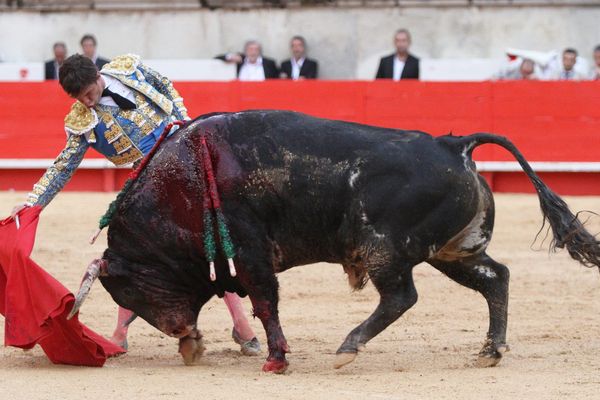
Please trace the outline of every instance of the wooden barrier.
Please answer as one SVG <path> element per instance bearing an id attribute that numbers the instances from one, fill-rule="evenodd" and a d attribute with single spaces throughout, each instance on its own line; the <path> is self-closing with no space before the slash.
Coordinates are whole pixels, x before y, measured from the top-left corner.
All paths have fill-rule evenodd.
<path id="1" fill-rule="evenodd" d="M 541 177 L 559 193 L 581 195 L 600 194 L 600 83 L 594 82 L 480 82 L 476 83 L 327 81 L 269 81 L 256 83 L 244 82 L 179 82 L 175 84 L 182 95 L 192 116 L 218 111 L 236 111 L 248 109 L 282 109 L 298 111 L 317 116 L 395 128 L 421 130 L 436 135 L 451 133 L 458 135 L 480 132 L 493 132 L 509 137 L 530 161 L 546 162 Z M 62 121 L 72 102 L 55 82 L 37 83 L 0 83 L 0 189 L 28 190 L 44 170 L 32 160 L 42 160 L 48 165 L 64 146 L 65 138 Z M 497 146 L 487 145 L 476 150 L 475 160 L 497 163 L 498 168 L 487 167 L 484 173 L 495 191 L 510 192 L 530 192 L 534 189 L 516 168 L 506 168 L 505 162 L 514 162 L 510 154 Z M 120 187 L 128 171 L 120 169 L 107 172 L 106 168 L 88 167 L 85 163 L 103 157 L 91 150 L 80 169 L 65 190 L 114 190 Z"/>

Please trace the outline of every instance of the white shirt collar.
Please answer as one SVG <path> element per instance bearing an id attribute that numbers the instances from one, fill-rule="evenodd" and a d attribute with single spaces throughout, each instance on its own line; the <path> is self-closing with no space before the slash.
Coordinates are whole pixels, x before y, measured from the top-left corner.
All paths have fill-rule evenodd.
<path id="1" fill-rule="evenodd" d="M 117 79 L 109 75 L 101 73 L 101 75 L 105 83 L 105 89 L 107 89 L 114 93 L 126 98 L 134 103 L 135 103 L 135 96 L 132 90 L 126 86 Z M 112 97 L 108 96 L 104 96 L 100 98 L 99 104 L 111 106 L 117 106 Z"/>
<path id="2" fill-rule="evenodd" d="M 262 56 L 259 56 L 256 61 L 255 63 L 250 63 L 248 60 L 248 58 L 245 58 L 244 63 L 246 65 L 252 65 L 250 66 L 258 65 L 262 66 L 263 62 L 263 60 Z"/>
<path id="3" fill-rule="evenodd" d="M 394 58 L 393 69 L 393 80 L 398 82 L 401 78 L 402 73 L 405 66 L 405 61 L 400 60 L 396 54 Z"/>
<path id="4" fill-rule="evenodd" d="M 55 58 L 54 60 L 54 69 L 55 67 L 54 74 L 54 78 L 58 80 L 59 78 L 59 70 L 61 65 Z"/>
<path id="5" fill-rule="evenodd" d="M 306 57 L 302 57 L 301 59 L 297 60 L 293 57 L 292 56 L 291 61 L 292 65 L 296 64 L 297 65 L 300 67 L 304 64 Z"/>
<path id="6" fill-rule="evenodd" d="M 293 56 L 291 59 L 291 77 L 294 81 L 298 79 L 300 75 L 300 71 L 305 61 L 305 57 L 300 58 L 302 59 L 296 60 Z"/>

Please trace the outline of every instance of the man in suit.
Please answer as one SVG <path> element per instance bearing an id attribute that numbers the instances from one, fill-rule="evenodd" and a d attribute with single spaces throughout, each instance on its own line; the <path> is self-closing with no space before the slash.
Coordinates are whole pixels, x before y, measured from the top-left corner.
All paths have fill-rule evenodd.
<path id="1" fill-rule="evenodd" d="M 292 58 L 284 61 L 281 63 L 282 78 L 287 78 L 295 80 L 310 79 L 316 79 L 318 72 L 318 65 L 317 61 L 310 59 L 306 57 L 306 40 L 301 36 L 295 36 L 291 39 L 290 46 L 292 54 Z"/>
<path id="2" fill-rule="evenodd" d="M 395 33 L 394 42 L 396 49 L 395 53 L 386 57 L 381 58 L 376 77 L 376 79 L 392 79 L 395 81 L 406 79 L 419 79 L 419 59 L 410 54 L 409 50 L 411 43 L 411 37 L 409 31 L 405 29 L 400 29 Z"/>
<path id="3" fill-rule="evenodd" d="M 54 59 L 45 62 L 45 80 L 57 80 L 59 77 L 59 69 L 66 57 L 67 53 L 67 49 L 65 43 L 61 42 L 56 42 L 53 46 Z"/>
<path id="4" fill-rule="evenodd" d="M 240 81 L 263 81 L 267 79 L 275 79 L 279 78 L 279 71 L 274 60 L 262 56 L 262 48 L 259 42 L 251 40 L 244 45 L 244 54 L 232 53 L 215 57 L 229 63 L 237 63 L 237 76 Z"/>
<path id="5" fill-rule="evenodd" d="M 80 44 L 84 55 L 93 61 L 97 68 L 101 70 L 103 66 L 109 62 L 109 60 L 103 58 L 97 55 L 97 41 L 95 37 L 91 34 L 85 34 L 80 41 Z"/>

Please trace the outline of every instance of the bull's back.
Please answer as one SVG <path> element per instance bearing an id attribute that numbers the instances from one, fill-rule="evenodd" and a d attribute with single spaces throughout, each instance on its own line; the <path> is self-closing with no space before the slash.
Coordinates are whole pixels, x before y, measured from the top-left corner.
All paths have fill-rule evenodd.
<path id="1" fill-rule="evenodd" d="M 400 237 L 427 218 L 443 203 L 454 218 L 469 220 L 470 206 L 477 201 L 477 193 L 467 187 L 476 183 L 475 175 L 468 171 L 461 155 L 425 133 L 412 131 L 402 131 L 316 118 L 297 113 L 278 111 L 252 111 L 211 117 L 201 123 L 202 128 L 214 132 L 227 144 L 219 149 L 229 154 L 219 168 L 228 172 L 220 175 L 225 209 L 244 218 L 249 216 L 268 226 L 269 235 L 278 243 L 290 243 L 299 253 L 311 248 L 315 260 L 325 257 L 332 261 L 340 258 L 334 249 L 343 248 L 346 240 L 354 240 L 364 232 L 363 225 L 369 224 L 380 230 L 392 230 Z M 438 236 L 450 237 L 456 233 L 441 220 L 439 228 L 434 227 Z M 307 258 L 296 262 L 310 262 L 312 255 L 303 253 Z M 458 199 L 452 203 L 444 202 L 449 196 Z M 431 232 L 421 232 L 425 237 Z"/>

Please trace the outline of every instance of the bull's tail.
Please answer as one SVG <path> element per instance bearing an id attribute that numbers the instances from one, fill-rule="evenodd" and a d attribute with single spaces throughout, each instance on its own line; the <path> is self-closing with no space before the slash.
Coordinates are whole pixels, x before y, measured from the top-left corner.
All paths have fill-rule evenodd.
<path id="1" fill-rule="evenodd" d="M 571 212 L 566 203 L 543 182 L 531 167 L 524 157 L 514 144 L 504 137 L 486 133 L 479 133 L 468 136 L 462 137 L 445 136 L 453 146 L 460 145 L 460 150 L 470 157 L 473 149 L 480 145 L 489 143 L 499 145 L 511 153 L 518 162 L 536 189 L 544 219 L 552 227 L 553 239 L 550 245 L 551 249 L 566 248 L 571 257 L 587 267 L 600 267 L 600 243 L 595 236 L 588 232 L 576 216 Z"/>

